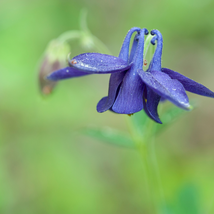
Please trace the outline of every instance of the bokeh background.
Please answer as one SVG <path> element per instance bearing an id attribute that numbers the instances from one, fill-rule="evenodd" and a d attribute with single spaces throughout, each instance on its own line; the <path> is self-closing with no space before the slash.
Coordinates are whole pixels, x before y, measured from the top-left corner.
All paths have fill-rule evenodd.
<path id="1" fill-rule="evenodd" d="M 41 58 L 49 41 L 57 37 L 65 31 L 79 29 L 79 18 L 81 9 L 86 8 L 88 12 L 87 22 L 90 30 L 95 35 L 106 45 L 113 54 L 117 56 L 126 33 L 132 26 L 145 27 L 150 30 L 155 28 L 161 31 L 164 39 L 163 58 L 163 66 L 179 72 L 205 85 L 214 92 L 214 0 L 174 0 L 149 1 L 139 0 L 31 0 L 0 0 L 0 214 L 71 214 L 87 214 L 150 213 L 146 204 L 142 163 L 136 152 L 102 143 L 89 137 L 78 134 L 78 130 L 86 126 L 109 127 L 127 132 L 124 116 L 107 112 L 102 114 L 96 113 L 96 103 L 107 94 L 109 75 L 93 75 L 61 82 L 57 86 L 53 94 L 45 98 L 41 95 L 38 85 L 38 69 Z M 214 146 L 214 99 L 189 94 L 189 98 L 197 101 L 197 109 L 187 113 L 168 127 L 163 133 L 156 138 L 156 150 L 166 202 L 171 206 L 176 207 L 174 213 L 214 213 Z M 198 211 L 194 211 L 195 208 L 189 208 L 189 204 L 196 204 Z M 78 43 L 74 45 L 74 50 L 78 50 Z"/>

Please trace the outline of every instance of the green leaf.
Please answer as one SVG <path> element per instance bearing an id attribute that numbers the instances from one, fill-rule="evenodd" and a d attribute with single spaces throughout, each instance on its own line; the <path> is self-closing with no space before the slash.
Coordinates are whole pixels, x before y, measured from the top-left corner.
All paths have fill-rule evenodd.
<path id="1" fill-rule="evenodd" d="M 123 147 L 135 149 L 135 145 L 129 134 L 118 131 L 108 127 L 105 128 L 86 128 L 82 130 L 81 131 L 82 134 L 89 136 L 106 143 L 114 145 Z"/>
<path id="2" fill-rule="evenodd" d="M 188 185 L 183 186 L 179 192 L 177 196 L 176 205 L 175 204 L 176 210 L 175 208 L 176 214 L 185 214 L 183 213 L 192 214 L 199 214 L 200 212 L 200 208 L 199 197 L 198 192 L 195 186 L 190 184 L 186 184 Z"/>

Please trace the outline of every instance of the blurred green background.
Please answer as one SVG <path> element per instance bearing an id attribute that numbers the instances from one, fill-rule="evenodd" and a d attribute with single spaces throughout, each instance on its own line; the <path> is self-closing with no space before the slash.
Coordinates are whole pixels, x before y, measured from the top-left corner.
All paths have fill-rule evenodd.
<path id="1" fill-rule="evenodd" d="M 135 152 L 105 144 L 87 137 L 76 134 L 84 126 L 109 127 L 127 131 L 125 120 L 126 116 L 118 115 L 108 112 L 102 114 L 96 113 L 96 104 L 102 97 L 107 95 L 109 75 L 93 75 L 61 82 L 57 86 L 53 94 L 45 99 L 41 96 L 38 85 L 38 63 L 49 41 L 57 37 L 65 31 L 79 29 L 79 17 L 82 7 L 88 10 L 87 20 L 90 31 L 106 45 L 113 54 L 117 56 L 126 33 L 132 27 L 145 27 L 149 30 L 156 28 L 160 30 L 164 38 L 163 59 L 163 67 L 167 67 L 179 72 L 205 85 L 214 91 L 214 1 L 208 0 L 180 0 L 173 1 L 167 0 L 155 1 L 133 0 L 33 0 L 0 0 L 0 214 L 65 214 L 69 213 L 88 214 L 149 213 L 145 197 L 144 178 L 141 160 Z M 186 114 L 156 138 L 156 152 L 167 204 L 174 209 L 174 213 L 184 214 L 199 213 L 214 213 L 214 131 L 214 100 L 196 95 L 189 94 L 189 98 L 196 99 L 198 108 Z M 196 205 L 198 212 L 194 211 Z"/>

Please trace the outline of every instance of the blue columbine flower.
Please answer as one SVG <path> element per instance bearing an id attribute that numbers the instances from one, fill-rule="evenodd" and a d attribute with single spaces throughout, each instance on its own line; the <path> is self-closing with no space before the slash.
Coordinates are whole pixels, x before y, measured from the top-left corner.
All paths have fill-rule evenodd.
<path id="1" fill-rule="evenodd" d="M 204 86 L 178 73 L 166 68 L 161 68 L 161 61 L 163 41 L 161 33 L 157 30 L 150 31 L 154 36 L 150 42 L 154 45 L 157 39 L 157 46 L 153 57 L 146 72 L 143 68 L 144 35 L 148 34 L 148 29 L 132 28 L 125 37 L 119 56 L 115 57 L 110 55 L 95 53 L 86 53 L 78 55 L 69 61 L 69 67 L 56 71 L 49 75 L 47 78 L 54 81 L 59 80 L 93 74 L 100 74 L 111 73 L 108 96 L 104 97 L 98 102 L 97 109 L 98 112 L 103 112 L 109 110 L 121 114 L 131 114 L 140 111 L 144 108 L 145 111 L 150 118 L 159 123 L 161 123 L 157 111 L 157 107 L 161 98 L 167 99 L 179 107 L 188 110 L 190 109 L 188 97 L 185 90 L 201 95 L 210 97 L 214 97 L 214 93 Z M 130 55 L 129 54 L 129 48 L 131 37 L 134 32 L 137 32 L 134 39 Z"/>

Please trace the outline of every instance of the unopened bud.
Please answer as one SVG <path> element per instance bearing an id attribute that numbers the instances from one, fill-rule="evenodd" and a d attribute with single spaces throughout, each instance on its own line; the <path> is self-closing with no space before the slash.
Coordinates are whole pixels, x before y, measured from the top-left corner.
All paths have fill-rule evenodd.
<path id="1" fill-rule="evenodd" d="M 66 57 L 70 50 L 68 45 L 64 42 L 59 42 L 56 40 L 54 40 L 49 43 L 49 44 L 46 51 L 45 52 L 43 59 L 40 65 L 39 74 L 39 83 L 40 89 L 42 94 L 47 95 L 49 95 L 52 91 L 56 85 L 57 82 L 48 80 L 47 81 L 46 76 L 57 70 L 61 69 L 61 68 L 65 67 L 66 63 Z"/>

